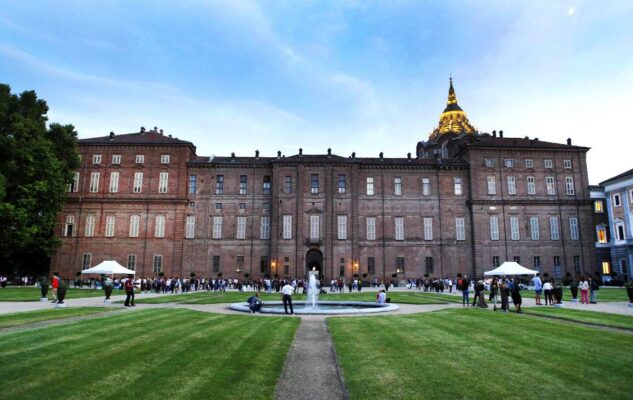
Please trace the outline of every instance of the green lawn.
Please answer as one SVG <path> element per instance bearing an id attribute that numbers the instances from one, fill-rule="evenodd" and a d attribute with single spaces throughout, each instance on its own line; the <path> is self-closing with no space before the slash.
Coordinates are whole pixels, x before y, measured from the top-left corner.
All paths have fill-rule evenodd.
<path id="1" fill-rule="evenodd" d="M 7 287 L 0 290 L 0 301 L 39 301 L 41 296 L 41 292 L 39 288 L 33 287 Z M 69 299 L 89 297 L 105 297 L 105 294 L 103 290 L 88 289 L 68 288 L 65 300 Z M 124 291 L 116 290 L 111 295 L 124 294 Z M 52 300 L 52 292 L 50 289 L 48 293 L 48 298 Z"/>
<path id="2" fill-rule="evenodd" d="M 633 316 L 615 314 L 611 314 L 600 312 L 569 309 L 564 309 L 551 307 L 528 307 L 523 309 L 526 314 L 538 315 L 552 317 L 580 322 L 585 322 L 615 327 L 633 329 Z M 590 308 L 592 306 L 586 306 Z"/>
<path id="3" fill-rule="evenodd" d="M 628 302 L 628 297 L 625 288 L 603 288 L 596 291 L 597 302 Z M 563 290 L 563 301 L 568 301 L 572 299 L 571 293 L 569 287 L 565 287 Z M 533 290 L 526 290 L 521 292 L 522 296 L 528 298 L 534 298 L 535 294 Z M 578 298 L 580 301 L 580 290 L 578 293 Z M 541 299 L 544 299 L 543 295 Z"/>
<path id="4" fill-rule="evenodd" d="M 194 293 L 182 294 L 174 295 L 170 294 L 159 297 L 150 298 L 146 298 L 136 295 L 135 303 L 160 304 L 168 303 L 197 304 L 207 304 L 226 303 L 243 302 L 254 293 L 252 292 L 205 292 L 199 291 Z M 431 293 L 417 292 L 412 291 L 410 292 L 389 292 L 388 295 L 393 303 L 416 304 L 443 304 L 450 302 L 461 303 L 461 297 Z M 372 302 L 376 301 L 376 292 L 364 292 L 343 293 L 332 293 L 320 294 L 319 300 L 359 301 L 367 301 Z M 281 300 L 281 295 L 277 293 L 269 294 L 261 293 L 261 296 L 264 301 Z M 302 294 L 293 295 L 293 300 L 305 300 L 306 296 Z"/>
<path id="5" fill-rule="evenodd" d="M 384 399 L 529 399 L 555 398 L 592 399 L 598 398 L 630 399 L 633 392 L 632 335 L 579 326 L 512 313 L 496 313 L 475 309 L 454 309 L 422 314 L 368 318 L 331 318 L 327 319 L 351 399 L 379 398 Z"/>
<path id="6" fill-rule="evenodd" d="M 42 321 L 55 320 L 91 314 L 108 312 L 111 311 L 118 310 L 118 308 L 91 307 L 86 307 L 82 308 L 68 308 L 41 310 L 0 315 L 0 328 L 13 327 Z"/>
<path id="7" fill-rule="evenodd" d="M 4 382 L 1 397 L 9 399 L 39 399 L 43 398 L 84 399 L 157 398 L 180 399 L 272 399 L 276 382 L 282 371 L 286 355 L 299 323 L 299 318 L 253 318 L 249 316 L 229 316 L 178 309 L 152 309 L 113 314 L 106 318 L 93 319 L 35 330 L 3 334 L 0 343 L 0 382 Z"/>

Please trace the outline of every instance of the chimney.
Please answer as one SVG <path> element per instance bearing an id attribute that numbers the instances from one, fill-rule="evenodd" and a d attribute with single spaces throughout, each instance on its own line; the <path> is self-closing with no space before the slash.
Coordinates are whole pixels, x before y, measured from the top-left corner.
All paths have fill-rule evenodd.
<path id="1" fill-rule="evenodd" d="M 567 145 L 570 146 L 572 145 L 572 140 L 573 139 L 569 138 L 567 140 Z"/>
<path id="2" fill-rule="evenodd" d="M 355 159 L 356 155 L 355 151 L 354 153 L 353 151 L 351 155 L 352 159 Z"/>
<path id="3" fill-rule="evenodd" d="M 112 130 L 109 134 L 109 139 L 112 141 L 115 135 L 115 134 Z"/>
<path id="4" fill-rule="evenodd" d="M 163 128 L 162 130 L 161 128 L 159 132 L 161 136 L 164 134 Z"/>
<path id="5" fill-rule="evenodd" d="M 235 161 L 235 154 L 233 151 L 231 154 L 232 161 Z"/>
<path id="6" fill-rule="evenodd" d="M 281 151 L 277 151 L 277 157 L 278 159 L 281 158 Z"/>
<path id="7" fill-rule="evenodd" d="M 491 133 L 493 133 L 493 137 L 495 137 L 496 139 L 497 135 L 497 134 L 496 130 L 492 130 L 494 131 Z"/>
<path id="8" fill-rule="evenodd" d="M 499 133 L 499 137 L 502 138 L 503 138 L 503 130 L 500 130 Z"/>
<path id="9" fill-rule="evenodd" d="M 299 155 L 302 155 L 303 151 L 303 149 L 301 148 L 299 148 Z"/>
<path id="10" fill-rule="evenodd" d="M 409 153 L 411 152 L 407 153 L 407 157 L 410 162 L 411 158 L 411 153 Z"/>
<path id="11" fill-rule="evenodd" d="M 144 134 L 146 130 L 144 126 L 141 126 L 140 131 L 141 134 Z"/>
<path id="12" fill-rule="evenodd" d="M 384 156 L 383 152 L 381 152 L 379 153 L 379 157 L 382 161 L 383 159 L 383 154 Z"/>
<path id="13" fill-rule="evenodd" d="M 259 150 L 256 150 L 255 153 L 255 158 L 258 159 L 259 157 Z"/>
<path id="14" fill-rule="evenodd" d="M 331 148 L 328 148 L 327 151 L 327 155 L 330 156 L 331 156 Z"/>

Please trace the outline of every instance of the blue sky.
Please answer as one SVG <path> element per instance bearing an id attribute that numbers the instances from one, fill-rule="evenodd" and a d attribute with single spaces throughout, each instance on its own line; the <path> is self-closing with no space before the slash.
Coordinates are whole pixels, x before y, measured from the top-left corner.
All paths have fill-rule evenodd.
<path id="1" fill-rule="evenodd" d="M 633 129 L 630 119 L 633 98 L 633 2 L 629 1 L 317 1 L 28 1 L 0 0 L 0 82 L 10 84 L 14 92 L 33 89 L 50 104 L 50 121 L 75 124 L 81 138 L 138 131 L 140 126 L 163 128 L 165 132 L 194 143 L 200 155 L 252 155 L 257 148 L 265 156 L 296 154 L 300 146 L 307 153 L 325 153 L 328 147 L 343 157 L 354 151 L 360 156 L 404 157 L 435 128 L 446 101 L 449 73 L 453 76 L 459 103 L 480 131 L 504 130 L 505 135 L 563 142 L 570 136 L 575 144 L 591 147 L 588 157 L 590 183 L 595 184 L 632 167 Z"/>

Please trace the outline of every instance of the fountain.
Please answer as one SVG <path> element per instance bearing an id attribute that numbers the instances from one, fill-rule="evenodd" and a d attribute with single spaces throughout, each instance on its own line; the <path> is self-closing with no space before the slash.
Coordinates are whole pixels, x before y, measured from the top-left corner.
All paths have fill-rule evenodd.
<path id="1" fill-rule="evenodd" d="M 305 301 L 293 301 L 295 314 L 317 314 L 328 315 L 351 314 L 363 314 L 392 311 L 399 309 L 398 305 L 387 303 L 352 301 L 319 301 L 319 295 L 320 289 L 317 284 L 317 280 L 315 274 L 310 274 L 308 282 L 308 287 L 307 296 Z M 261 313 L 284 314 L 284 308 L 281 301 L 271 301 L 265 300 L 260 311 Z M 251 312 L 247 303 L 234 303 L 229 306 L 230 309 L 245 312 Z M 330 295 L 335 299 L 338 295 Z"/>

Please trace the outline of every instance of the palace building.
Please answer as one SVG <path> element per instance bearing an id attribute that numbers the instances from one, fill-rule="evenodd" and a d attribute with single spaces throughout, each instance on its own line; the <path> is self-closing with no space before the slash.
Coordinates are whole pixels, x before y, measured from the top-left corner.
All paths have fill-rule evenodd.
<path id="1" fill-rule="evenodd" d="M 460 272 L 478 276 L 509 259 L 561 278 L 565 273 L 588 274 L 598 270 L 595 252 L 596 232 L 586 164 L 587 147 L 543 141 L 536 138 L 504 137 L 503 132 L 482 133 L 472 126 L 458 102 L 451 79 L 447 105 L 427 141 L 418 142 L 414 152 L 402 158 L 340 156 L 328 149 L 322 154 L 304 154 L 301 148 L 293 155 L 260 156 L 257 150 L 253 156 L 197 156 L 194 144 L 164 134 L 157 129 L 78 140 L 81 166 L 69 188 L 67 203 L 59 217 L 57 230 L 63 243 L 51 260 L 51 268 L 69 276 L 111 258 L 145 276 L 154 276 L 161 272 L 168 276 L 195 276 L 250 278 L 267 276 L 302 277 L 313 270 L 326 280 L 357 275 L 378 280 L 452 276 Z"/>

